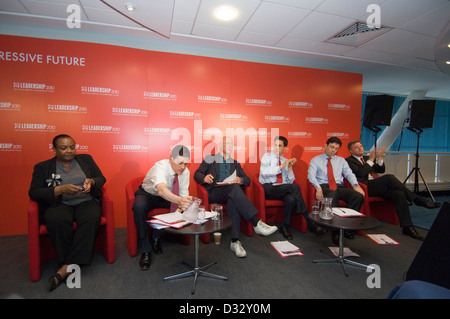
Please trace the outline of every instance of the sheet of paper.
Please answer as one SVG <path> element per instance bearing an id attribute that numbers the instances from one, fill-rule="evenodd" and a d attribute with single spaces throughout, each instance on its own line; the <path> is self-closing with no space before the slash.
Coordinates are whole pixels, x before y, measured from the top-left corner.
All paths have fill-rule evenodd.
<path id="1" fill-rule="evenodd" d="M 344 247 L 343 251 L 344 257 L 361 257 L 358 254 L 350 250 L 349 248 L 345 247 Z M 339 255 L 339 247 L 329 247 L 329 248 L 336 257 L 340 256 Z"/>
<path id="2" fill-rule="evenodd" d="M 154 219 L 157 219 L 169 224 L 178 222 L 183 221 L 183 218 L 181 213 L 177 211 L 171 213 L 161 214 L 153 216 Z"/>
<path id="3" fill-rule="evenodd" d="M 168 227 L 177 228 L 181 228 L 189 224 L 191 224 L 191 222 L 186 221 L 182 220 L 178 222 L 172 223 L 167 223 L 162 221 L 158 219 L 151 219 L 153 220 L 148 220 L 147 223 L 151 226 L 156 229 L 159 229 Z"/>
<path id="4" fill-rule="evenodd" d="M 271 185 L 276 186 L 282 185 L 289 184 L 291 183 L 283 182 L 281 183 L 274 183 Z"/>
<path id="5" fill-rule="evenodd" d="M 340 217 L 362 217 L 365 216 L 361 213 L 349 208 L 341 207 L 333 207 L 332 209 L 334 214 Z"/>
<path id="6" fill-rule="evenodd" d="M 275 242 L 271 242 L 271 244 L 274 248 L 282 257 L 295 256 L 303 256 L 303 254 L 298 247 L 294 245 L 288 241 L 277 241 Z"/>
<path id="7" fill-rule="evenodd" d="M 217 182 L 216 184 L 218 185 L 225 184 L 229 184 L 235 181 L 237 176 L 236 169 L 231 175 L 226 178 L 221 182 Z"/>
<path id="8" fill-rule="evenodd" d="M 399 245 L 399 243 L 390 237 L 384 234 L 366 234 L 366 236 L 373 240 L 376 243 L 380 245 Z"/>

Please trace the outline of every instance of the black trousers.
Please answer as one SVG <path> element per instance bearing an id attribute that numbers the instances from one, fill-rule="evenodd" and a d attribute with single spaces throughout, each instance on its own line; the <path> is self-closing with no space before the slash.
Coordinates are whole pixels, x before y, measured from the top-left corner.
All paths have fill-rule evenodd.
<path id="1" fill-rule="evenodd" d="M 303 198 L 301 194 L 300 189 L 297 184 L 286 184 L 275 186 L 269 183 L 265 183 L 267 184 L 262 184 L 265 192 L 265 198 L 269 200 L 282 200 L 284 203 L 284 212 L 282 226 L 289 226 L 290 224 L 293 212 L 298 213 L 302 213 L 309 225 L 309 220 L 307 212 L 307 208 Z"/>
<path id="2" fill-rule="evenodd" d="M 68 264 L 87 265 L 91 263 L 94 245 L 99 226 L 102 213 L 100 205 L 96 198 L 74 206 L 70 206 L 65 204 L 59 204 L 49 207 L 44 213 L 44 220 L 51 240 L 55 248 L 58 267 Z M 76 229 L 73 231 L 73 223 L 76 222 Z"/>
<path id="3" fill-rule="evenodd" d="M 142 247 L 142 252 L 150 252 L 151 250 L 148 233 L 149 231 L 147 223 L 147 215 L 150 210 L 157 208 L 170 208 L 170 202 L 162 198 L 163 197 L 153 195 L 147 192 L 141 187 L 135 192 L 135 200 L 132 209 L 134 213 L 134 218 L 135 224 L 137 231 L 138 237 L 141 243 Z M 156 235 L 158 232 L 155 231 L 153 234 Z"/>
<path id="4" fill-rule="evenodd" d="M 231 184 L 233 185 L 228 185 L 212 187 L 208 189 L 209 203 L 226 204 L 227 215 L 232 219 L 231 238 L 239 238 L 240 230 L 240 223 L 241 217 L 248 221 L 257 214 L 257 210 L 245 194 L 241 186 L 237 184 Z"/>
<path id="5" fill-rule="evenodd" d="M 372 197 L 381 197 L 386 200 L 393 201 L 399 220 L 400 227 L 409 227 L 413 225 L 410 214 L 408 203 L 413 201 L 416 195 L 413 193 L 401 182 L 392 174 L 386 174 L 372 180 L 368 180 L 368 195 Z"/>
<path id="6" fill-rule="evenodd" d="M 353 189 L 347 187 L 343 185 L 338 184 L 336 190 L 331 190 L 327 184 L 322 184 L 321 186 L 323 193 L 324 197 L 333 198 L 332 202 L 332 206 L 338 206 L 339 200 L 343 200 L 347 205 L 347 207 L 355 210 L 359 212 L 364 202 L 364 196 L 358 192 Z"/>

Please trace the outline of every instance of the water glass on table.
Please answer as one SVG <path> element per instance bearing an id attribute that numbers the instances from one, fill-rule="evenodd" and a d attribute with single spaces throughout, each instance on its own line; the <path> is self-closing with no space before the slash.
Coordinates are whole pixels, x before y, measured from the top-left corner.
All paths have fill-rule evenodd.
<path id="1" fill-rule="evenodd" d="M 219 204 L 212 204 L 211 206 L 211 210 L 214 214 L 212 218 L 215 224 L 221 224 L 223 220 L 223 206 Z"/>
<path id="2" fill-rule="evenodd" d="M 205 221 L 205 207 L 204 205 L 200 205 L 198 208 L 197 218 L 200 223 L 201 223 Z"/>
<path id="3" fill-rule="evenodd" d="M 312 206 L 312 213 L 315 214 L 319 214 L 319 212 L 321 208 L 321 201 L 319 200 L 314 200 Z"/>

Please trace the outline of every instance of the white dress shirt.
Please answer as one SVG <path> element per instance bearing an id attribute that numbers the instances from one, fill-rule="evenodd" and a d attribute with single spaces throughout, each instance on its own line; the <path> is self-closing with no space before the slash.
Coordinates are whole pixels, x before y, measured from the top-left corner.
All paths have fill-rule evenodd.
<path id="1" fill-rule="evenodd" d="M 290 165 L 286 165 L 284 169 L 280 170 L 280 165 L 284 163 L 287 159 L 283 156 L 279 157 L 274 152 L 264 154 L 261 160 L 259 179 L 260 184 L 270 183 L 272 184 L 276 182 L 278 174 L 282 173 L 283 179 L 283 183 L 291 183 L 295 180 L 295 176 L 292 169 L 289 172 L 288 166 Z M 281 159 L 279 164 L 278 159 Z"/>
<path id="2" fill-rule="evenodd" d="M 172 191 L 174 178 L 176 173 L 173 170 L 168 159 L 157 161 L 154 165 L 148 172 L 143 181 L 142 186 L 145 191 L 153 195 L 158 196 L 157 189 L 157 184 L 165 184 L 171 192 Z M 190 172 L 187 167 L 179 177 L 178 175 L 179 183 L 179 196 L 184 197 L 189 195 L 189 188 Z"/>

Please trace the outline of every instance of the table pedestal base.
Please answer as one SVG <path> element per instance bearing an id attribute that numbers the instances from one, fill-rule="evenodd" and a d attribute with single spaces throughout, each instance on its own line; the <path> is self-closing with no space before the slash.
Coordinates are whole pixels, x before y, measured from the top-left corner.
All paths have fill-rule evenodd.
<path id="1" fill-rule="evenodd" d="M 366 268 L 373 269 L 372 267 L 344 258 L 344 248 L 343 241 L 344 235 L 344 231 L 341 227 L 340 231 L 339 242 L 339 254 L 337 258 L 321 260 L 313 260 L 313 263 L 341 263 L 342 266 L 344 270 L 345 276 L 349 276 L 347 270 L 345 266 L 345 264 L 349 264 L 358 267 L 368 269 Z"/>
<path id="2" fill-rule="evenodd" d="M 216 279 L 228 280 L 228 278 L 224 276 L 214 274 L 204 271 L 217 263 L 218 262 L 213 262 L 201 267 L 198 266 L 199 248 L 199 236 L 195 234 L 195 266 L 190 265 L 185 262 L 181 263 L 189 268 L 193 268 L 193 270 L 164 278 L 164 280 L 168 280 L 188 277 L 190 276 L 194 276 L 194 280 L 192 289 L 191 294 L 195 293 L 196 284 L 198 276 L 202 275 L 203 276 Z"/>

